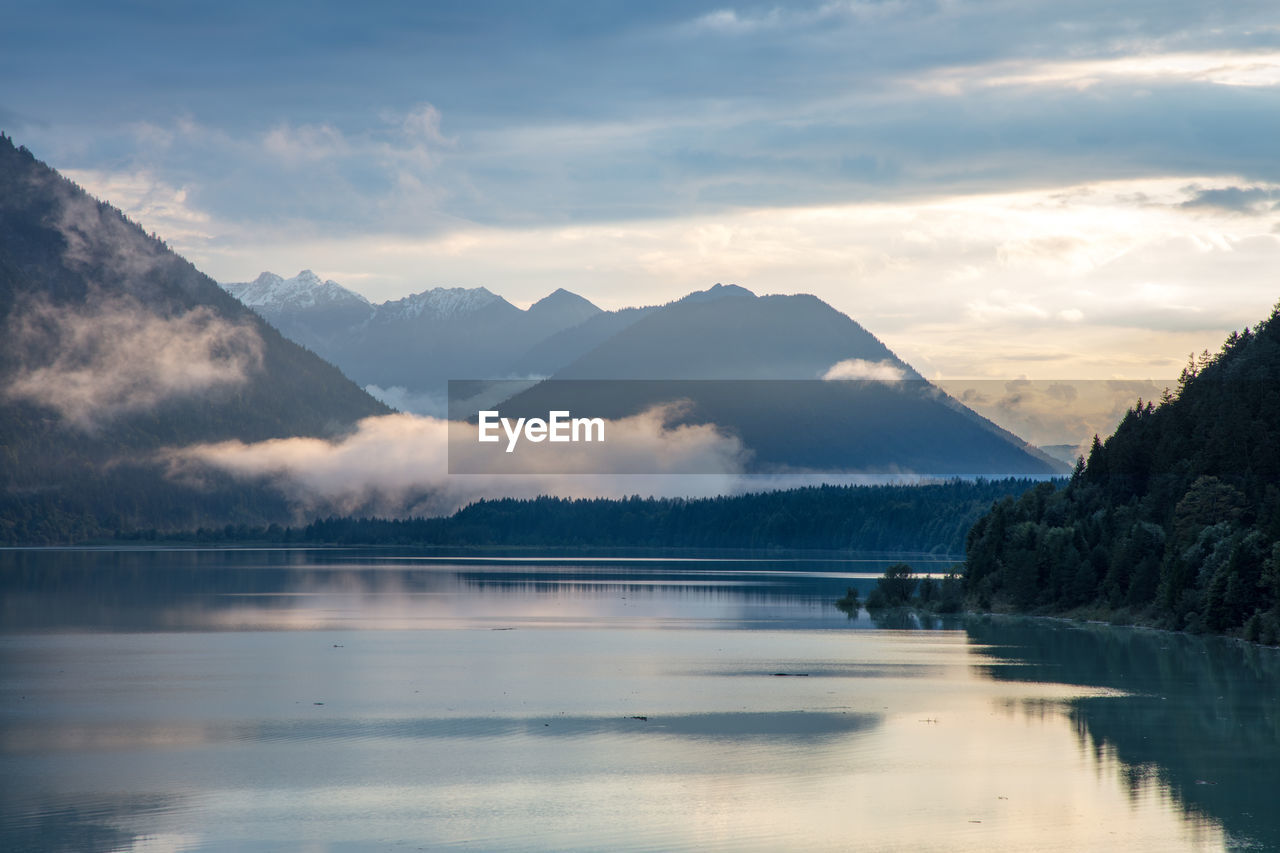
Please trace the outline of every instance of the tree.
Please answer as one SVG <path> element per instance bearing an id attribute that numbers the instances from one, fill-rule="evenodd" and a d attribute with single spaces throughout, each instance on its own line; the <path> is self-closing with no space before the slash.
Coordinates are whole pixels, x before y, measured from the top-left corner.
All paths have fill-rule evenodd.
<path id="1" fill-rule="evenodd" d="M 900 607 L 910 604 L 918 582 L 910 565 L 900 562 L 888 567 L 881 578 L 877 580 L 876 587 L 868 597 L 867 602 L 868 608 L 878 607 Z"/>

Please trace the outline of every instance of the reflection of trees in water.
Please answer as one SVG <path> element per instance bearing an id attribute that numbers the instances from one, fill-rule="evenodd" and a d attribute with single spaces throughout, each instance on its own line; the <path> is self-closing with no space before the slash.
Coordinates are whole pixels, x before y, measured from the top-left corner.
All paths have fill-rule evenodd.
<path id="1" fill-rule="evenodd" d="M 954 630 L 962 628 L 966 624 L 963 617 L 940 615 L 927 611 L 911 608 L 888 608 L 866 611 L 872 623 L 877 629 L 886 630 Z"/>
<path id="2" fill-rule="evenodd" d="M 1280 849 L 1280 812 L 1275 805 L 1280 794 L 1280 652 L 1214 638 L 1033 620 L 987 618 L 971 620 L 965 627 L 977 654 L 992 661 L 978 669 L 995 680 L 1062 683 L 1126 691 L 1127 695 L 1081 697 L 1065 703 L 1083 749 L 1105 764 L 1113 756 L 1132 798 L 1137 799 L 1157 787 L 1173 796 L 1192 822 L 1206 815 L 1220 822 L 1237 844 L 1253 843 L 1260 849 Z"/>
<path id="3" fill-rule="evenodd" d="M 100 798 L 87 802 L 81 798 L 62 796 L 23 797 L 17 792 L 5 790 L 0 818 L 0 849 L 7 851 L 48 851 L 54 853 L 101 853 L 130 849 L 144 834 L 125 830 L 122 826 L 136 823 L 150 814 L 172 811 L 175 807 L 175 798 L 162 795 Z"/>
<path id="4" fill-rule="evenodd" d="M 473 598 L 535 598 L 568 594 L 580 599 L 634 598 L 784 606 L 835 597 L 849 581 L 830 577 L 810 577 L 805 574 L 846 569 L 850 566 L 822 561 L 631 563 L 587 562 L 503 565 L 463 562 L 423 563 L 401 558 L 393 549 L 277 550 L 212 549 L 208 550 L 70 551 L 17 551 L 0 554 L 0 622 L 7 631 L 75 629 L 134 631 L 219 628 L 218 614 L 227 610 L 267 612 L 299 604 L 285 597 L 301 593 L 358 597 L 457 594 Z M 743 575 L 761 569 L 784 570 L 772 575 Z M 858 563 L 859 570 L 879 565 Z"/>
<path id="5" fill-rule="evenodd" d="M 208 614 L 232 608 L 267 609 L 280 606 L 270 595 L 318 590 L 378 592 L 396 581 L 396 572 L 370 571 L 360 578 L 355 571 L 327 568 L 322 561 L 298 564 L 307 552 L 278 550 L 72 551 L 9 552 L 0 557 L 0 611 L 6 631 L 85 629 L 117 631 L 204 629 L 209 627 Z"/>

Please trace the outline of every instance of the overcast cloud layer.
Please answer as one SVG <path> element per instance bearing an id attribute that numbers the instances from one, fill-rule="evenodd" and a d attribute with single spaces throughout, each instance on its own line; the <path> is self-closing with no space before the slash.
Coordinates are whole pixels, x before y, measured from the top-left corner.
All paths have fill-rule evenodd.
<path id="1" fill-rule="evenodd" d="M 1275 273 L 1280 254 L 1280 27 L 1273 2 L 852 2 L 758 5 L 711 3 L 367 4 L 316 12 L 311 4 L 226 4 L 167 10 L 59 2 L 8 10 L 0 49 L 0 127 L 97 194 L 109 198 L 220 280 L 248 280 L 265 268 L 289 275 L 306 266 L 381 301 L 437 285 L 485 286 L 521 304 L 564 285 L 607 307 L 662 301 L 723 280 L 764 292 L 813 292 L 856 318 L 928 376 L 1136 377 L 1174 374 L 1190 350 L 1216 345 L 1227 330 L 1263 318 L 1280 295 Z"/>

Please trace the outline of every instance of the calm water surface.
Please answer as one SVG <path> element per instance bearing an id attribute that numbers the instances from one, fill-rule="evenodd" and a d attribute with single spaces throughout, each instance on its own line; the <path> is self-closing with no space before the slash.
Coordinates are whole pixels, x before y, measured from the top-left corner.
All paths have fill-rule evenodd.
<path id="1" fill-rule="evenodd" d="M 18 851 L 705 850 L 1280 850 L 1280 655 L 1272 651 L 1175 635 L 1020 620 L 977 619 L 926 624 L 907 616 L 848 618 L 829 603 L 850 584 L 867 589 L 885 561 L 444 559 L 413 552 L 354 550 L 5 551 L 0 561 L 0 849 Z"/>

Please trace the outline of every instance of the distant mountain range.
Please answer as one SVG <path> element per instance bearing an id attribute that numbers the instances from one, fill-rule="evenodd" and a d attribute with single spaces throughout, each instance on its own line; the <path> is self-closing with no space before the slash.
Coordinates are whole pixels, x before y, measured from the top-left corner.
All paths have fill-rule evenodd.
<path id="1" fill-rule="evenodd" d="M 254 281 L 225 287 L 297 340 L 330 359 L 377 394 L 395 386 L 425 394 L 430 403 L 419 412 L 441 415 L 446 380 L 528 378 L 523 384 L 468 385 L 473 404 L 453 416 L 499 404 L 515 416 L 538 416 L 557 408 L 617 419 L 678 398 L 685 406 L 677 423 L 712 423 L 736 435 L 751 451 L 753 472 L 792 473 L 799 471 L 917 474 L 928 476 L 1063 474 L 1069 468 L 943 394 L 857 322 L 811 295 L 757 295 L 740 286 L 719 284 L 667 304 L 606 312 L 579 296 L 560 289 L 522 311 L 486 289 L 438 288 L 375 306 L 337 284 L 305 271 L 289 280 L 265 272 Z"/>
<path id="2" fill-rule="evenodd" d="M 436 288 L 376 305 L 333 281 L 323 281 L 308 269 L 288 280 L 266 271 L 250 282 L 224 284 L 225 289 L 292 339 L 334 363 L 359 384 L 385 389 L 398 386 L 412 392 L 442 392 L 447 379 L 529 376 L 531 363 L 541 370 L 558 367 L 557 359 L 571 359 L 581 353 L 572 335 L 560 345 L 566 353 L 559 356 L 554 346 L 528 358 L 532 348 L 595 317 L 632 316 L 605 312 L 583 298 L 560 288 L 523 311 L 485 288 Z"/>
<path id="3" fill-rule="evenodd" d="M 759 297 L 743 287 L 719 284 L 665 305 L 604 311 L 582 297 L 560 288 L 523 311 L 485 288 L 436 288 L 376 305 L 332 280 L 324 281 L 308 269 L 289 279 L 265 271 L 252 282 L 223 284 L 225 289 L 293 339 L 335 363 L 356 382 L 381 388 L 399 386 L 414 392 L 440 391 L 448 379 L 496 379 L 525 377 L 612 378 L 820 379 L 836 363 L 851 359 L 891 366 L 907 378 L 922 378 L 857 323 L 811 295 Z"/>

